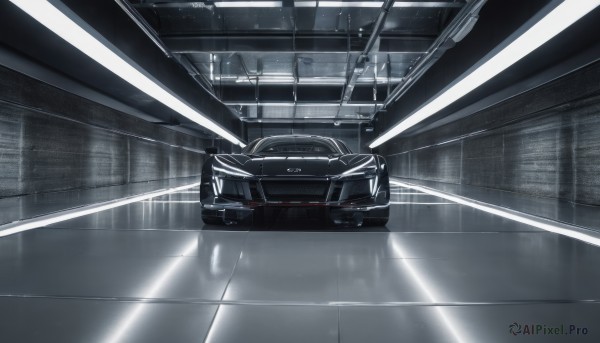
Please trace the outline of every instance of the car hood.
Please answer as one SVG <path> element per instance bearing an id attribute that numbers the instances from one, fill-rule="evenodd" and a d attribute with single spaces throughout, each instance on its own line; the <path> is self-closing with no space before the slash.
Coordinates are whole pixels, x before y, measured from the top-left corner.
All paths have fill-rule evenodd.
<path id="1" fill-rule="evenodd" d="M 374 155 L 366 154 L 354 154 L 344 155 L 337 157 L 309 157 L 287 156 L 254 156 L 239 154 L 232 154 L 230 155 L 216 155 L 212 166 L 217 166 L 230 167 L 243 172 L 256 176 L 261 176 L 265 177 L 274 176 L 280 176 L 299 177 L 304 176 L 311 177 L 340 175 L 356 167 L 367 167 L 371 165 L 376 167 L 376 160 Z"/>

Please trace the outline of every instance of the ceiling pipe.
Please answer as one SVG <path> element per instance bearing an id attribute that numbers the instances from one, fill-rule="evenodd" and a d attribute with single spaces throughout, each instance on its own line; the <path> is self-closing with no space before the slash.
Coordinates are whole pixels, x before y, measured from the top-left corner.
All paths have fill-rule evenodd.
<path id="1" fill-rule="evenodd" d="M 325 118 L 298 118 L 294 119 L 290 118 L 249 118 L 243 117 L 239 119 L 246 123 L 276 124 L 298 124 L 296 123 L 305 124 L 335 124 L 336 122 L 339 124 L 347 124 L 370 123 L 370 118 L 360 119 L 344 119 L 331 117 Z"/>
<path id="2" fill-rule="evenodd" d="M 114 0 L 121 8 L 132 20 L 148 37 L 168 58 L 173 58 L 172 54 L 159 37 L 156 31 L 152 28 L 132 5 L 126 0 Z"/>
<path id="3" fill-rule="evenodd" d="M 179 63 L 188 73 L 196 83 L 214 99 L 224 105 L 223 101 L 216 95 L 212 86 L 202 75 L 189 59 L 183 55 L 174 55 L 171 51 L 160 38 L 158 33 L 153 29 L 133 6 L 126 0 L 114 0 L 119 6 L 142 31 L 163 53 L 168 58 L 173 59 Z"/>
<path id="4" fill-rule="evenodd" d="M 382 109 L 386 109 L 408 91 L 414 84 L 430 67 L 434 65 L 444 52 L 459 42 L 469 33 L 476 23 L 479 17 L 479 12 L 487 0 L 474 0 L 467 3 L 448 26 L 433 43 L 427 51 L 414 65 L 410 67 L 408 72 L 401 81 L 388 96 L 384 101 Z"/>
<path id="5" fill-rule="evenodd" d="M 222 103 L 222 101 L 216 95 L 213 88 L 211 83 L 204 77 L 194 64 L 190 61 L 188 57 L 184 55 L 175 55 L 178 57 L 174 59 L 176 59 L 193 79 L 208 93 L 216 100 Z"/>
<path id="6" fill-rule="evenodd" d="M 341 102 L 348 102 L 350 99 L 357 80 L 366 70 L 365 65 L 368 60 L 368 56 L 378 39 L 384 27 L 386 18 L 394 4 L 395 0 L 386 0 L 383 4 L 370 36 L 363 51 L 362 51 L 348 77 Z"/>

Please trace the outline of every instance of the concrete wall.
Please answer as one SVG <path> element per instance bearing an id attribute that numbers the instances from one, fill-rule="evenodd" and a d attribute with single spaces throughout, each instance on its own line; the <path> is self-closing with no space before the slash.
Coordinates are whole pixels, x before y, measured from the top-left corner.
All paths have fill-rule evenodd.
<path id="1" fill-rule="evenodd" d="M 92 102 L 35 80 L 5 68 L 0 68 L 0 197 L 81 188 L 96 187 L 170 178 L 199 175 L 203 156 L 200 152 L 205 144 L 200 139 L 165 128 L 150 123 Z"/>
<path id="2" fill-rule="evenodd" d="M 600 81 L 600 63 L 596 63 L 544 86 L 526 93 L 471 116 L 430 131 L 407 137 L 398 138 L 385 145 L 383 152 L 391 167 L 391 174 L 399 177 L 480 186 L 540 196 L 561 198 L 578 203 L 600 205 Z"/>

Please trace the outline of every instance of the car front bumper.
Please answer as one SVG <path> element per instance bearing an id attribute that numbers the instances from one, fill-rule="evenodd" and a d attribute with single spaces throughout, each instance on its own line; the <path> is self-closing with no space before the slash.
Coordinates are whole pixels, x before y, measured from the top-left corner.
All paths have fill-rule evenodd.
<path id="1" fill-rule="evenodd" d="M 253 203 L 227 202 L 208 204 L 202 204 L 202 215 L 218 218 L 222 219 L 226 224 L 249 223 L 256 219 L 255 215 L 263 215 L 263 210 L 271 208 L 292 208 L 305 207 L 323 209 L 325 210 L 330 221 L 336 224 L 347 224 L 360 226 L 363 220 L 369 218 L 380 218 L 389 216 L 389 203 L 377 203 L 375 197 L 368 199 L 364 199 L 360 202 L 351 203 L 319 202 L 273 202 Z"/>
<path id="2" fill-rule="evenodd" d="M 288 208 L 297 207 L 323 209 L 328 213 L 328 217 L 335 223 L 361 223 L 363 218 L 380 217 L 386 217 L 389 210 L 389 182 L 387 178 L 376 175 L 366 177 L 350 178 L 332 178 L 314 177 L 292 178 L 262 178 L 244 179 L 234 178 L 230 179 L 212 176 L 203 178 L 201 190 L 202 216 L 220 218 L 226 223 L 246 222 L 256 214 L 261 215 L 262 210 L 272 208 Z"/>

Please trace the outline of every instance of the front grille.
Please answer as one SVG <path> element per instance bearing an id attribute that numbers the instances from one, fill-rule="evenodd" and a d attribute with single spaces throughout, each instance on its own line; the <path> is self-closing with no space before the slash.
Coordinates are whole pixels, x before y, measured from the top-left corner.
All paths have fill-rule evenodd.
<path id="1" fill-rule="evenodd" d="M 329 181 L 314 181 L 292 180 L 262 180 L 262 186 L 265 196 L 268 201 L 317 201 L 321 202 L 326 200 L 327 195 L 330 183 Z"/>
<path id="2" fill-rule="evenodd" d="M 344 201 L 345 200 L 354 200 L 362 198 L 371 196 L 371 181 L 373 180 L 367 179 L 362 180 L 346 181 L 344 184 L 344 188 L 340 197 L 340 200 Z"/>
<path id="3" fill-rule="evenodd" d="M 372 179 L 359 179 L 361 180 L 342 181 L 338 181 L 334 184 L 331 196 L 331 201 L 347 201 L 360 199 L 371 196 L 371 185 Z"/>
<path id="4" fill-rule="evenodd" d="M 233 180 L 227 179 L 221 179 L 221 189 L 220 193 L 222 197 L 232 200 L 236 200 L 239 201 L 248 199 L 247 195 L 250 189 L 246 190 L 248 187 L 248 182 L 244 181 Z"/>
<path id="5" fill-rule="evenodd" d="M 262 198 L 258 189 L 257 181 L 252 181 L 229 179 L 221 179 L 216 182 L 220 183 L 218 187 L 220 187 L 220 196 L 226 199 L 237 201 L 251 200 L 258 201 Z"/>

